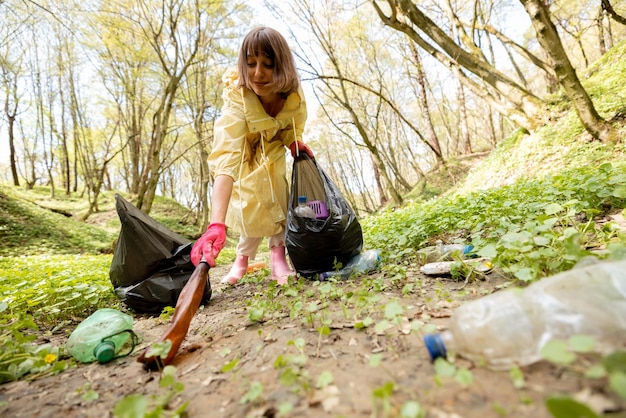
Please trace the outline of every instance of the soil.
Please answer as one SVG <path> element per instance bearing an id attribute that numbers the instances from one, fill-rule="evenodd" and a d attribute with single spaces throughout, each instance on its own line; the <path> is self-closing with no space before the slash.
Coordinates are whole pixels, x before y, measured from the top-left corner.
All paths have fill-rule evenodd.
<path id="1" fill-rule="evenodd" d="M 312 326 L 306 314 L 308 303 L 319 299 L 320 285 L 312 282 L 278 288 L 270 285 L 266 268 L 248 276 L 236 286 L 221 286 L 218 282 L 229 266 L 219 266 L 210 271 L 213 293 L 210 303 L 199 310 L 193 318 L 189 331 L 174 361 L 176 381 L 184 385 L 184 390 L 169 401 L 164 416 L 187 402 L 186 411 L 188 417 L 399 417 L 406 402 L 417 401 L 427 417 L 442 418 L 526 417 L 539 418 L 551 416 L 544 403 L 548 396 L 562 394 L 574 395 L 598 409 L 624 410 L 624 405 L 580 374 L 543 361 L 522 368 L 524 381 L 522 387 L 517 388 L 509 372 L 495 372 L 458 357 L 453 362 L 457 369 L 468 368 L 474 379 L 466 385 L 437 373 L 423 344 L 424 323 L 444 329 L 454 308 L 464 302 L 507 286 L 507 281 L 495 273 L 466 284 L 444 277 L 423 276 L 417 266 L 408 266 L 407 282 L 391 284 L 391 279 L 378 280 L 380 272 L 364 279 L 355 278 L 334 285 L 344 297 L 326 298 L 330 302 Z M 169 322 L 158 317 L 135 315 L 135 331 L 143 338 L 140 347 L 131 355 L 106 364 L 80 364 L 57 375 L 32 381 L 17 381 L 0 386 L 0 417 L 111 417 L 117 402 L 131 395 L 145 395 L 155 405 L 155 397 L 167 395 L 167 390 L 159 387 L 159 372 L 145 370 L 136 357 L 161 336 Z M 367 280 L 369 292 L 379 299 L 361 312 L 345 302 L 350 293 L 364 287 L 362 280 Z M 375 326 L 385 318 L 383 307 L 388 301 L 398 301 L 403 307 L 402 320 L 385 330 Z M 274 298 L 278 304 L 273 313 L 266 313 L 263 323 L 249 320 L 249 310 L 265 298 Z M 306 304 L 298 317 L 290 315 L 290 289 L 299 291 Z M 355 327 L 364 311 L 373 319 L 373 324 L 364 328 Z M 317 329 L 325 317 L 331 333 L 321 336 Z M 303 357 L 290 357 L 298 355 L 298 341 L 303 341 Z M 233 360 L 239 360 L 233 370 L 222 369 Z M 333 376 L 320 385 L 316 387 L 320 376 Z M 375 289 L 375 283 L 387 283 L 386 289 Z M 413 291 L 407 292 L 406 283 L 414 283 Z M 263 390 L 251 391 L 260 382 Z M 281 360 L 289 365 L 280 368 Z"/>

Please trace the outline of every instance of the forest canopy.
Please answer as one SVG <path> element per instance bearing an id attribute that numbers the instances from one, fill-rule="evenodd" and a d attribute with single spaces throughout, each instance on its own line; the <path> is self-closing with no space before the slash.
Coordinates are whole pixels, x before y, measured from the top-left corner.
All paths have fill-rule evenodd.
<path id="1" fill-rule="evenodd" d="M 205 161 L 212 144 L 213 124 L 221 107 L 221 75 L 235 63 L 239 41 L 252 25 L 275 25 L 289 40 L 295 55 L 311 112 L 304 137 L 359 215 L 371 213 L 389 204 L 401 205 L 407 192 L 423 186 L 424 173 L 442 166 L 454 182 L 453 165 L 461 157 L 491 150 L 518 128 L 530 133 L 569 109 L 576 110 L 578 131 L 601 143 L 617 140 L 612 120 L 619 111 L 607 105 L 599 106 L 593 92 L 587 90 L 586 79 L 594 73 L 593 64 L 625 36 L 626 1 L 557 1 L 547 5 L 539 0 L 418 2 L 397 0 L 359 2 L 346 0 L 320 1 L 307 0 L 254 2 L 205 0 L 184 1 L 154 0 L 61 2 L 0 0 L 0 51 L 2 102 L 0 142 L 7 153 L 0 166 L 0 179 L 18 186 L 50 185 L 52 193 L 82 192 L 91 202 L 85 218 L 98 211 L 98 200 L 103 190 L 119 190 L 131 194 L 136 205 L 148 214 L 156 195 L 171 197 L 191 209 L 190 220 L 202 231 L 208 220 L 211 181 Z"/>

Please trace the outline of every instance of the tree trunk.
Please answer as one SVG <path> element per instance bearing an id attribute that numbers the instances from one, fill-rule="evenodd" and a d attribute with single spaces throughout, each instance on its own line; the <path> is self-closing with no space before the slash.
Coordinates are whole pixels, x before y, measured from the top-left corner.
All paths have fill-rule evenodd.
<path id="1" fill-rule="evenodd" d="M 604 8 L 601 6 L 598 11 L 598 14 L 596 18 L 596 26 L 598 33 L 598 43 L 601 56 L 605 54 L 607 50 L 606 45 L 604 29 L 604 14 L 605 16 Z"/>
<path id="2" fill-rule="evenodd" d="M 137 207 L 147 214 L 149 214 L 154 200 L 161 170 L 161 151 L 166 137 L 173 105 L 175 101 L 176 92 L 180 84 L 180 79 L 188 66 L 189 62 L 179 75 L 170 77 L 168 84 L 164 91 L 160 106 L 155 112 L 153 118 L 152 132 L 148 156 L 148 160 L 140 186 L 138 196 Z M 192 56 L 189 61 L 193 60 Z"/>
<path id="3" fill-rule="evenodd" d="M 541 0 L 520 0 L 530 17 L 536 32 L 538 41 L 542 48 L 552 59 L 559 83 L 572 103 L 579 117 L 585 128 L 594 138 L 603 142 L 609 142 L 616 140 L 616 133 L 612 126 L 599 116 L 588 94 L 581 84 L 564 48 L 554 25 L 550 18 L 548 9 Z"/>
<path id="4" fill-rule="evenodd" d="M 20 185 L 16 162 L 15 139 L 15 123 L 19 101 L 19 97 L 17 94 L 17 74 L 11 75 L 7 69 L 2 69 L 5 94 L 4 110 L 7 120 L 7 127 L 9 140 L 10 162 L 12 177 L 14 186 L 18 186 Z M 13 99 L 13 103 L 11 103 L 11 98 Z"/>
<path id="5" fill-rule="evenodd" d="M 374 178 L 376 186 L 379 196 L 379 203 L 380 207 L 386 206 L 389 200 L 387 197 L 383 183 L 381 174 L 377 164 L 372 154 L 371 158 L 374 174 Z"/>
<path id="6" fill-rule="evenodd" d="M 418 99 L 420 106 L 419 106 L 422 113 L 422 121 L 424 125 L 426 133 L 425 135 L 426 139 L 436 154 L 443 157 L 441 147 L 431 119 L 430 110 L 427 98 L 426 80 L 421 59 L 418 52 L 413 43 L 409 43 L 409 48 L 415 64 L 415 73 L 416 83 L 418 90 Z"/>
<path id="7" fill-rule="evenodd" d="M 465 95 L 464 89 L 462 83 L 459 83 L 458 86 L 459 110 L 460 118 L 461 140 L 463 147 L 463 154 L 472 154 L 472 149 L 470 140 L 469 125 Z"/>

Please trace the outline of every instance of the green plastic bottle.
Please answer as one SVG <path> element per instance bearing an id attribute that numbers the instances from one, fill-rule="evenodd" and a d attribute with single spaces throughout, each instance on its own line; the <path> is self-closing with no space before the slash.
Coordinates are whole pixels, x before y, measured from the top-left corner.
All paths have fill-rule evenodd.
<path id="1" fill-rule="evenodd" d="M 114 309 L 104 308 L 96 311 L 77 326 L 66 342 L 66 349 L 76 360 L 86 363 L 97 361 L 105 364 L 115 358 L 122 357 L 131 353 L 137 342 L 137 337 L 133 330 L 133 317 Z"/>

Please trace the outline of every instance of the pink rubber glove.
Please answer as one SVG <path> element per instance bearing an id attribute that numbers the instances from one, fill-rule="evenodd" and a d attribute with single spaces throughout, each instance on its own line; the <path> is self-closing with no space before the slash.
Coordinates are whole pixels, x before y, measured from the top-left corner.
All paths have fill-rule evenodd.
<path id="1" fill-rule="evenodd" d="M 299 154 L 303 152 L 307 154 L 310 158 L 314 158 L 314 155 L 312 150 L 309 146 L 304 143 L 300 141 L 295 141 L 289 146 L 291 153 L 292 157 L 295 159 Z"/>
<path id="2" fill-rule="evenodd" d="M 226 225 L 222 223 L 211 223 L 208 227 L 206 232 L 196 241 L 192 247 L 191 254 L 191 260 L 194 265 L 197 266 L 203 257 L 204 256 L 210 267 L 215 267 L 215 260 L 225 245 L 226 237 Z"/>

